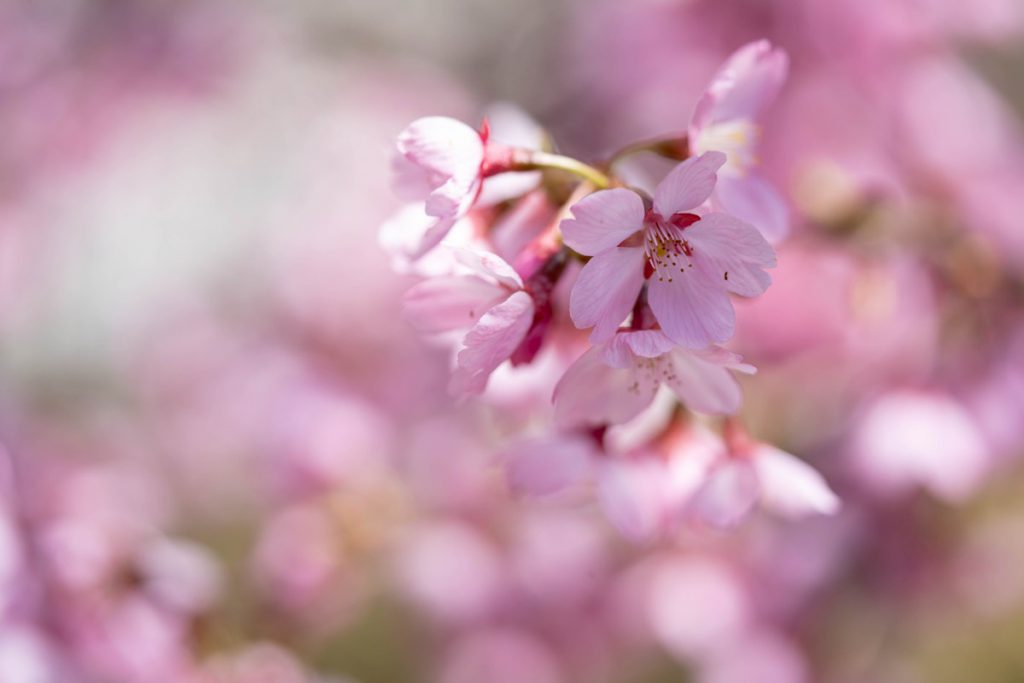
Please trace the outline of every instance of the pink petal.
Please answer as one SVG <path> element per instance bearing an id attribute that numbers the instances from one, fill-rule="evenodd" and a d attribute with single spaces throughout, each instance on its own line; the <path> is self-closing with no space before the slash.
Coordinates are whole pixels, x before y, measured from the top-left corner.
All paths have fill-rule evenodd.
<path id="1" fill-rule="evenodd" d="M 435 333 L 467 328 L 475 323 L 479 317 L 508 297 L 508 290 L 475 276 L 442 276 L 426 280 L 411 288 L 403 297 L 403 315 L 410 324 L 420 332 Z"/>
<path id="2" fill-rule="evenodd" d="M 840 508 L 840 501 L 819 473 L 809 465 L 790 454 L 769 446 L 761 445 L 755 452 L 752 462 L 761 485 L 762 503 L 766 509 L 781 515 L 792 518 L 815 514 L 834 514 Z"/>
<path id="3" fill-rule="evenodd" d="M 661 216 L 668 218 L 675 213 L 689 211 L 699 206 L 709 198 L 715 186 L 717 170 L 727 161 L 726 155 L 717 151 L 709 151 L 698 157 L 691 157 L 674 168 L 656 187 L 653 203 L 654 208 Z"/>
<path id="4" fill-rule="evenodd" d="M 728 528 L 736 526 L 751 512 L 758 499 L 760 491 L 757 475 L 752 465 L 745 460 L 730 459 L 712 470 L 704 484 L 691 500 L 690 509 L 701 521 L 715 528 Z"/>
<path id="5" fill-rule="evenodd" d="M 598 346 L 590 349 L 569 367 L 556 386 L 553 395 L 556 423 L 562 427 L 598 426 L 602 425 L 624 423 L 636 416 L 653 401 L 657 388 L 657 383 L 638 385 L 631 369 L 609 367 L 603 360 L 604 346 Z"/>
<path id="6" fill-rule="evenodd" d="M 405 201 L 422 204 L 433 190 L 435 186 L 430 177 L 419 164 L 415 163 L 399 152 L 394 155 L 391 160 L 392 182 L 392 189 L 399 198 Z"/>
<path id="7" fill-rule="evenodd" d="M 742 395 L 739 384 L 727 368 L 721 364 L 709 361 L 683 349 L 677 349 L 666 356 L 666 362 L 670 363 L 669 371 L 664 381 L 688 408 L 696 412 L 708 414 L 733 414 L 741 407 Z"/>
<path id="8" fill-rule="evenodd" d="M 771 278 L 763 269 L 776 267 L 775 251 L 756 228 L 724 213 L 710 213 L 686 230 L 695 254 L 694 261 L 703 275 L 729 291 L 744 296 L 759 296 L 771 285 Z"/>
<path id="9" fill-rule="evenodd" d="M 533 496 L 546 496 L 556 494 L 582 481 L 590 471 L 595 452 L 593 443 L 579 436 L 556 435 L 550 437 L 525 440 L 517 444 L 506 453 L 506 474 L 510 488 L 514 493 Z"/>
<path id="10" fill-rule="evenodd" d="M 449 388 L 455 395 L 480 394 L 485 388 L 490 374 L 503 362 L 508 359 L 525 336 L 533 320 L 534 307 L 532 298 L 524 292 L 515 292 L 507 300 L 488 311 L 467 334 L 463 342 L 463 349 L 458 353 L 457 362 Z"/>
<path id="11" fill-rule="evenodd" d="M 659 330 L 642 330 L 640 331 L 621 331 L 614 335 L 606 346 L 602 357 L 607 364 L 619 368 L 627 368 L 632 367 L 636 356 L 647 358 L 655 358 L 674 348 L 673 342 Z"/>
<path id="12" fill-rule="evenodd" d="M 580 253 L 587 255 L 597 255 L 616 246 L 632 234 L 642 229 L 645 212 L 642 199 L 635 192 L 622 188 L 617 188 L 595 192 L 585 197 L 571 207 L 573 218 L 563 220 L 559 226 L 562 233 L 565 244 Z"/>
<path id="13" fill-rule="evenodd" d="M 397 146 L 403 160 L 393 163 L 396 177 L 396 190 L 406 199 L 423 200 L 425 213 L 440 219 L 431 236 L 432 247 L 439 241 L 455 221 L 466 213 L 476 198 L 481 182 L 480 171 L 485 151 L 484 144 L 478 132 L 456 120 L 444 117 L 426 117 L 415 121 L 399 135 Z"/>
<path id="14" fill-rule="evenodd" d="M 711 346 L 704 349 L 696 350 L 689 352 L 694 356 L 707 362 L 722 366 L 734 371 L 746 374 L 756 374 L 757 370 L 754 366 L 742 362 L 744 357 L 719 346 Z"/>
<path id="15" fill-rule="evenodd" d="M 425 117 L 412 122 L 398 137 L 397 145 L 399 153 L 414 165 L 419 167 L 428 178 L 434 190 L 452 178 L 458 178 L 462 181 L 477 175 L 484 156 L 484 144 L 478 132 L 462 122 L 446 117 Z"/>
<path id="16" fill-rule="evenodd" d="M 757 175 L 748 175 L 741 177 L 720 177 L 713 196 L 713 203 L 724 212 L 732 215 L 756 227 L 770 244 L 778 243 L 789 234 L 789 210 L 784 199 L 770 183 Z"/>
<path id="17" fill-rule="evenodd" d="M 663 487 L 665 472 L 664 463 L 648 458 L 629 460 L 616 460 L 606 463 L 599 480 L 598 497 L 609 521 L 625 536 L 637 542 L 648 542 L 665 532 L 666 526 Z"/>
<path id="18" fill-rule="evenodd" d="M 439 218 L 425 214 L 422 203 L 413 203 L 405 206 L 382 225 L 379 235 L 379 244 L 393 256 L 400 269 L 409 270 L 409 262 L 419 259 L 439 244 L 451 230 L 457 221 L 455 217 Z"/>
<path id="19" fill-rule="evenodd" d="M 453 250 L 456 260 L 463 265 L 469 268 L 480 276 L 492 278 L 499 283 L 510 289 L 520 289 L 524 286 L 521 277 L 508 263 L 495 254 L 477 249 L 455 248 Z"/>
<path id="20" fill-rule="evenodd" d="M 788 56 L 782 49 L 774 48 L 767 40 L 761 40 L 746 45 L 735 52 L 717 73 L 698 104 L 691 120 L 691 129 L 704 127 L 718 122 L 736 119 L 754 119 L 775 99 L 788 74 Z"/>
<path id="21" fill-rule="evenodd" d="M 616 247 L 602 252 L 592 258 L 582 269 L 570 295 L 570 315 L 576 327 L 582 329 L 594 326 L 590 341 L 597 343 L 610 338 L 632 309 L 643 285 L 643 269 L 644 255 L 639 247 Z"/>
<path id="22" fill-rule="evenodd" d="M 672 282 L 650 279 L 648 286 L 648 303 L 666 335 L 676 343 L 691 349 L 699 349 L 713 343 L 724 342 L 732 336 L 735 328 L 735 314 L 725 288 L 706 276 L 698 269 L 691 269 L 673 278 Z"/>

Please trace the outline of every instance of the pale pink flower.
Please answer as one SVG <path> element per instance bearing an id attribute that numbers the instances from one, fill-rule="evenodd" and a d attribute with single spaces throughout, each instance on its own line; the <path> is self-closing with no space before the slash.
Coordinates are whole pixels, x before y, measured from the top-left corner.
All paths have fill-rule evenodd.
<path id="1" fill-rule="evenodd" d="M 691 555 L 661 559 L 653 568 L 645 600 L 646 616 L 653 635 L 667 650 L 682 661 L 691 661 L 695 658 L 702 658 L 735 641 L 749 628 L 754 619 L 754 605 L 749 587 L 734 567 L 710 556 Z M 696 620 L 693 615 L 702 615 Z"/>
<path id="2" fill-rule="evenodd" d="M 695 108 L 689 127 L 689 143 L 694 155 L 713 150 L 726 152 L 728 159 L 719 172 L 719 180 L 712 196 L 712 205 L 756 226 L 769 241 L 776 242 L 785 237 L 789 228 L 788 206 L 774 187 L 753 169 L 757 164 L 756 150 L 759 136 L 758 117 L 775 98 L 788 73 L 788 57 L 782 49 L 775 48 L 765 39 L 746 45 L 733 54 L 715 76 Z"/>
<path id="3" fill-rule="evenodd" d="M 457 120 L 445 117 L 427 117 L 416 120 L 400 134 L 397 142 L 398 152 L 393 161 L 395 191 L 402 199 L 411 203 L 386 224 L 381 235 L 382 246 L 396 257 L 416 260 L 438 245 L 474 206 L 490 206 L 528 193 L 540 183 L 540 171 L 506 172 L 512 148 L 539 149 L 546 139 L 543 129 L 526 113 L 511 105 L 499 103 L 488 108 L 481 129 L 477 131 Z"/>
<path id="4" fill-rule="evenodd" d="M 739 356 L 719 347 L 693 351 L 675 346 L 667 336 L 658 330 L 619 331 L 609 340 L 588 350 L 566 372 L 555 388 L 554 397 L 556 421 L 562 426 L 603 425 L 623 423 L 633 418 L 651 404 L 660 385 L 664 383 L 693 411 L 711 414 L 726 414 L 735 412 L 741 404 L 741 389 L 729 370 L 747 373 L 756 372 L 752 366 L 742 363 Z"/>
<path id="5" fill-rule="evenodd" d="M 410 124 L 399 136 L 397 143 L 398 152 L 393 161 L 395 191 L 404 201 L 423 202 L 423 211 L 427 216 L 421 238 L 409 256 L 420 256 L 436 246 L 458 220 L 466 215 L 481 191 L 486 150 L 487 131 L 477 131 L 455 119 L 434 116 L 419 119 Z"/>
<path id="6" fill-rule="evenodd" d="M 600 191 L 586 197 L 572 207 L 573 218 L 560 223 L 566 244 L 580 253 L 593 256 L 581 272 L 570 299 L 570 315 L 578 328 L 594 327 L 590 340 L 597 342 L 608 340 L 633 308 L 646 279 L 650 308 L 665 334 L 675 343 L 697 350 L 732 337 L 736 320 L 729 293 L 753 297 L 763 293 L 772 281 L 764 269 L 775 266 L 775 252 L 755 228 L 725 213 L 690 214 L 710 197 L 716 181 L 716 171 L 727 161 L 724 153 L 710 152 L 681 163 L 656 187 L 652 209 L 646 209 L 644 199 L 635 192 L 621 188 Z"/>
<path id="7" fill-rule="evenodd" d="M 874 492 L 883 496 L 895 496 L 906 493 L 920 486 L 942 499 L 952 503 L 961 502 L 970 497 L 984 481 L 993 464 L 992 455 L 978 425 L 966 408 L 951 396 L 941 392 L 902 390 L 882 395 L 868 407 L 858 422 L 853 442 L 851 467 L 855 475 Z"/>
<path id="8" fill-rule="evenodd" d="M 502 363 L 510 358 L 526 337 L 533 323 L 535 310 L 533 298 L 524 289 L 523 281 L 513 268 L 496 255 L 459 249 L 455 254 L 466 273 L 432 278 L 415 286 L 407 292 L 404 301 L 404 314 L 411 324 L 422 332 L 441 333 L 470 328 L 462 340 L 450 386 L 451 392 L 456 395 L 480 394 L 485 389 L 490 374 Z"/>
<path id="9" fill-rule="evenodd" d="M 819 473 L 808 464 L 790 454 L 766 444 L 755 443 L 737 452 L 722 452 L 718 460 L 707 472 L 704 484 L 695 494 L 690 504 L 691 512 L 697 520 L 714 527 L 725 528 L 735 526 L 746 518 L 758 505 L 767 511 L 786 518 L 794 519 L 816 514 L 834 514 L 840 508 L 840 501 Z"/>

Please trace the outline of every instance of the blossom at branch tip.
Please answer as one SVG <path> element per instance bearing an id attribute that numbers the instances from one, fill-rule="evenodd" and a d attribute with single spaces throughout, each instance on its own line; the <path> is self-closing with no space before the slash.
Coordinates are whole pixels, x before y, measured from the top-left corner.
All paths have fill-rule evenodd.
<path id="1" fill-rule="evenodd" d="M 514 148 L 539 149 L 544 145 L 545 132 L 525 111 L 506 103 L 496 103 L 486 109 L 483 127 L 478 131 L 455 119 L 437 116 L 421 118 L 410 124 L 397 138 L 397 152 L 392 161 L 395 193 L 409 204 L 384 225 L 381 235 L 381 245 L 401 263 L 405 260 L 417 261 L 440 244 L 474 207 L 494 205 L 526 194 L 538 186 L 541 178 L 539 171 L 509 171 L 510 153 Z M 455 242 L 458 246 L 469 246 L 466 230 Z"/>
<path id="2" fill-rule="evenodd" d="M 598 191 L 572 205 L 573 218 L 560 222 L 565 243 L 578 252 L 592 257 L 582 270 L 570 297 L 570 315 L 578 328 L 594 327 L 590 341 L 597 343 L 608 340 L 631 311 L 646 281 L 650 306 L 663 332 L 675 343 L 695 350 L 728 340 L 734 333 L 735 315 L 728 293 L 752 297 L 762 294 L 772 281 L 764 269 L 776 266 L 774 250 L 754 227 L 725 213 L 691 214 L 709 198 L 715 185 L 717 171 L 727 160 L 721 152 L 708 152 L 679 164 L 656 188 L 651 209 L 645 208 L 644 200 L 638 193 L 622 188 Z"/>
<path id="3" fill-rule="evenodd" d="M 535 307 L 533 297 L 525 291 L 522 279 L 511 266 L 494 254 L 467 250 L 456 250 L 455 255 L 463 272 L 428 279 L 411 288 L 405 295 L 403 309 L 406 319 L 422 333 L 442 333 L 470 328 L 462 339 L 449 389 L 455 396 L 480 394 L 485 389 L 490 374 L 502 363 L 510 358 L 524 341 L 534 321 Z"/>
<path id="4" fill-rule="evenodd" d="M 689 141 L 691 150 L 696 154 L 712 150 L 724 151 L 729 158 L 719 172 L 719 181 L 711 198 L 712 206 L 735 216 L 757 227 L 770 242 L 775 243 L 784 238 L 789 229 L 789 211 L 785 201 L 775 188 L 756 171 L 757 159 L 756 152 L 760 131 L 757 121 L 762 112 L 773 102 L 786 79 L 788 70 L 788 57 L 784 51 L 774 47 L 765 39 L 745 45 L 734 53 L 717 73 L 696 106 L 689 125 Z"/>
<path id="5" fill-rule="evenodd" d="M 612 339 L 588 350 L 567 371 L 554 390 L 555 420 L 562 427 L 593 426 L 623 423 L 638 415 L 651 404 L 661 383 L 667 385 L 688 408 L 697 412 L 712 414 L 733 414 L 741 405 L 741 389 L 729 370 L 747 373 L 756 372 L 752 366 L 742 363 L 739 356 L 717 346 L 695 351 L 675 346 L 667 336 L 658 330 L 619 331 Z"/>
<path id="6" fill-rule="evenodd" d="M 420 257 L 439 243 L 458 220 L 466 215 L 481 190 L 483 164 L 486 157 L 487 130 L 477 131 L 459 121 L 446 117 L 432 116 L 415 120 L 398 136 L 397 153 L 393 158 L 394 188 L 397 195 L 406 202 L 423 202 L 423 212 L 426 216 L 418 242 L 411 250 L 410 257 Z"/>

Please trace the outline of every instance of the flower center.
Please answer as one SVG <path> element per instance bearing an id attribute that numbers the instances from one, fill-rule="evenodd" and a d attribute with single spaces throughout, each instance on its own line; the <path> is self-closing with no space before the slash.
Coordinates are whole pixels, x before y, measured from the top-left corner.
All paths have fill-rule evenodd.
<path id="1" fill-rule="evenodd" d="M 692 246 L 683 236 L 684 229 L 701 219 L 698 215 L 687 213 L 675 213 L 667 220 L 652 210 L 645 215 L 645 228 L 643 238 L 643 248 L 647 260 L 644 274 L 646 279 L 656 275 L 660 282 L 673 282 L 676 274 L 685 273 L 686 269 L 693 267 L 692 258 L 694 252 Z"/>

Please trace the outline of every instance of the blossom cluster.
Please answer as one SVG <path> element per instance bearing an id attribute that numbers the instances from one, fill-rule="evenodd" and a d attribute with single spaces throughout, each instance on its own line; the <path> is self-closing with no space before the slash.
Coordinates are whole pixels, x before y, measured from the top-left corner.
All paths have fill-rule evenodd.
<path id="1" fill-rule="evenodd" d="M 1024 128 L 1011 106 L 1024 12 L 1016 0 L 694 0 L 483 3 L 437 0 L 392 12 L 387 3 L 105 2 L 5 3 L 0 13 L 0 451 L 0 683 L 654 683 L 1017 682 L 1024 597 L 1024 420 L 1024 192 Z M 477 109 L 490 96 L 517 99 L 545 125 L 507 103 Z"/>
<path id="2" fill-rule="evenodd" d="M 741 407 L 741 389 L 733 373 L 755 373 L 756 369 L 722 346 L 734 336 L 736 321 L 731 295 L 753 299 L 767 291 L 777 259 L 772 243 L 785 239 L 788 209 L 780 194 L 758 174 L 757 147 L 761 115 L 777 97 L 789 70 L 787 54 L 763 39 L 738 49 L 714 76 L 692 114 L 686 134 L 629 145 L 596 166 L 554 153 L 552 138 L 522 112 L 501 112 L 476 130 L 454 118 L 428 117 L 415 120 L 399 135 L 393 163 L 396 193 L 410 204 L 383 227 L 381 239 L 400 269 L 425 276 L 405 297 L 405 317 L 420 332 L 435 335 L 459 335 L 449 389 L 460 398 L 484 393 L 490 376 L 506 362 L 515 367 L 531 364 L 548 346 L 561 344 L 577 356 L 553 388 L 553 421 L 547 439 L 516 444 L 508 461 L 509 480 L 525 493 L 551 495 L 579 480 L 597 478 L 610 493 L 609 513 L 622 529 L 644 537 L 654 529 L 637 527 L 634 508 L 660 507 L 643 513 L 666 532 L 687 518 L 720 526 L 734 525 L 761 500 L 770 508 L 792 516 L 836 512 L 839 501 L 816 472 L 794 456 L 751 440 L 735 416 L 723 422 L 727 434 L 689 455 L 663 445 L 671 431 L 687 430 L 686 440 L 700 440 L 688 414 L 734 416 Z M 607 430 L 631 422 L 651 408 L 663 385 L 680 404 L 660 433 L 638 440 L 629 453 L 605 459 Z M 619 163 L 643 151 L 663 155 L 676 163 L 649 192 L 617 176 Z M 651 491 L 673 476 L 616 473 L 616 468 L 676 462 L 691 473 L 668 494 Z M 590 331 L 587 343 L 562 332 L 566 308 L 573 327 Z"/>

